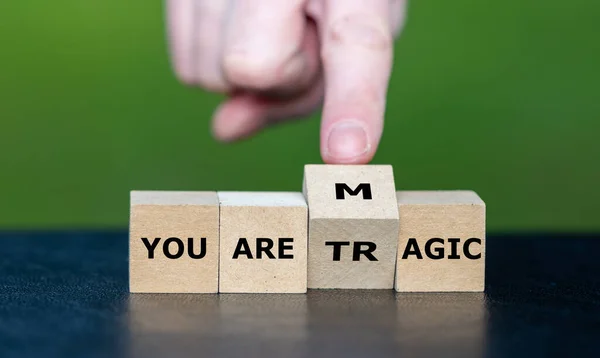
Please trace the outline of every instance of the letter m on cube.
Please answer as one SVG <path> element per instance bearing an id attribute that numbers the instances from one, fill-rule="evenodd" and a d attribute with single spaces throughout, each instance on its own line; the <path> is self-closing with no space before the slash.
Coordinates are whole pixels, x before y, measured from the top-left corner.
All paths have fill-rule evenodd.
<path id="1" fill-rule="evenodd" d="M 371 184 L 367 183 L 360 183 L 354 190 L 345 183 L 335 183 L 335 191 L 337 200 L 345 200 L 345 192 L 352 196 L 356 196 L 362 192 L 363 199 L 368 200 L 372 200 Z"/>

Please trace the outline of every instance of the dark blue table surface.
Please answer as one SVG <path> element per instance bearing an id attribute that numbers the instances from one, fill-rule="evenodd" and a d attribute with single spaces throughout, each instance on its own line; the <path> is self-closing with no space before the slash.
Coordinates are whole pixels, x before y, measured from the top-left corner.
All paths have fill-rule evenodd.
<path id="1" fill-rule="evenodd" d="M 487 243 L 486 294 L 397 294 L 392 291 L 310 291 L 305 295 L 254 295 L 128 294 L 127 232 L 56 232 L 51 233 L 0 233 L 0 357 L 171 357 L 184 356 L 203 357 L 230 356 L 253 357 L 388 357 L 410 356 L 477 357 L 600 356 L 600 235 L 514 235 L 489 237 Z"/>

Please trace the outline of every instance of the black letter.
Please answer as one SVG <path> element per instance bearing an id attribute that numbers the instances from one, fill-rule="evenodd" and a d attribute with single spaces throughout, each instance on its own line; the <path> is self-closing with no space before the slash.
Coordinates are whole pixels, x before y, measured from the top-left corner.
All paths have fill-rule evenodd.
<path id="1" fill-rule="evenodd" d="M 348 192 L 349 195 L 354 196 L 358 195 L 363 190 L 363 199 L 367 200 L 371 200 L 372 198 L 371 188 L 369 183 L 363 183 L 359 184 L 355 190 L 352 190 L 347 184 L 343 183 L 335 183 L 336 195 L 336 199 L 341 200 L 345 199 L 344 191 Z"/>
<path id="2" fill-rule="evenodd" d="M 247 241 L 246 238 L 240 238 L 237 245 L 233 255 L 232 259 L 238 259 L 238 255 L 242 254 L 246 255 L 248 259 L 252 259 L 253 257 Z"/>
<path id="3" fill-rule="evenodd" d="M 293 250 L 293 246 L 291 245 L 285 245 L 285 243 L 293 243 L 293 238 L 279 238 L 278 248 L 279 254 L 279 259 L 293 259 L 293 254 L 287 254 L 286 255 L 285 250 Z"/>
<path id="4" fill-rule="evenodd" d="M 155 238 L 151 245 L 148 240 L 148 239 L 144 237 L 145 238 L 141 238 L 148 251 L 148 259 L 153 259 L 154 257 L 154 251 L 156 247 L 161 239 L 162 238 Z"/>
<path id="5" fill-rule="evenodd" d="M 257 252 L 257 259 L 261 259 L 262 257 L 262 253 L 265 252 L 267 256 L 271 259 L 275 259 L 275 256 L 269 251 L 273 248 L 274 244 L 272 240 L 268 238 L 257 238 L 256 240 Z M 266 243 L 268 245 L 265 247 L 263 247 L 262 243 Z"/>
<path id="6" fill-rule="evenodd" d="M 472 255 L 469 250 L 469 247 L 471 243 L 475 242 L 481 245 L 481 240 L 477 238 L 471 238 L 467 240 L 466 240 L 463 247 L 464 254 L 468 259 L 472 259 L 472 260 L 481 258 L 481 253 L 480 253 L 476 255 Z"/>
<path id="7" fill-rule="evenodd" d="M 458 255 L 458 252 L 457 245 L 460 241 L 460 238 L 450 238 L 449 237 L 448 242 L 452 244 L 451 247 L 451 254 L 446 258 L 451 259 L 460 259 L 460 255 Z"/>
<path id="8" fill-rule="evenodd" d="M 415 238 L 410 238 L 408 241 L 407 245 L 403 254 L 402 259 L 407 259 L 409 255 L 416 255 L 417 259 L 423 259 L 422 255 L 419 248 L 418 244 Z M 412 250 L 411 247 L 415 247 Z"/>
<path id="9" fill-rule="evenodd" d="M 341 247 L 344 246 L 349 246 L 351 242 L 335 242 L 329 241 L 331 242 L 325 242 L 326 247 L 327 246 L 332 246 L 334 247 L 333 254 L 333 261 L 340 261 L 341 251 Z"/>
<path id="10" fill-rule="evenodd" d="M 191 238 L 188 238 L 188 254 L 191 258 L 196 259 L 202 259 L 206 254 L 206 238 L 201 238 L 200 241 L 200 252 L 198 255 L 194 254 L 193 249 L 193 238 L 189 237 Z"/>
<path id="11" fill-rule="evenodd" d="M 434 260 L 443 259 L 444 257 L 444 247 L 439 247 L 435 249 L 436 255 L 432 254 L 431 248 L 432 244 L 436 242 L 439 243 L 444 244 L 444 240 L 440 238 L 433 238 L 429 240 L 428 240 L 425 247 L 425 252 L 428 257 Z"/>
<path id="12" fill-rule="evenodd" d="M 370 242 L 362 242 L 356 241 L 358 242 L 354 242 L 353 257 L 353 261 L 360 261 L 360 255 L 363 254 L 371 261 L 378 261 L 374 255 L 371 253 L 376 250 L 376 243 Z M 363 246 L 363 245 L 368 247 L 364 250 L 360 248 Z"/>
<path id="13" fill-rule="evenodd" d="M 183 254 L 184 250 L 184 244 L 179 238 L 173 237 L 166 240 L 165 241 L 163 245 L 163 249 L 164 255 L 168 258 L 172 259 L 176 259 L 180 258 Z M 169 246 L 171 242 L 175 242 L 177 245 L 177 251 L 175 254 L 171 254 L 169 250 Z"/>

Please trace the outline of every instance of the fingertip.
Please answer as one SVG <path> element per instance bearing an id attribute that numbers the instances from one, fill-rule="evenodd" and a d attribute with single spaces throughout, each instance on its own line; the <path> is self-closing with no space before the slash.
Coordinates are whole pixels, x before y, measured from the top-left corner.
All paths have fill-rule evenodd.
<path id="1" fill-rule="evenodd" d="M 252 97 L 248 95 L 238 95 L 227 100 L 220 105 L 215 111 L 212 122 L 212 134 L 214 138 L 221 142 L 228 143 L 236 141 L 247 137 L 260 129 L 262 125 L 260 121 L 260 109 L 254 102 Z"/>
<path id="2" fill-rule="evenodd" d="M 372 160 L 377 144 L 375 139 L 368 129 L 361 121 L 350 119 L 340 121 L 331 126 L 325 135 L 321 147 L 322 158 L 326 164 L 366 164 Z"/>
<path id="3" fill-rule="evenodd" d="M 175 75 L 175 79 L 180 83 L 185 86 L 190 87 L 196 87 L 197 83 L 196 77 L 194 73 L 190 68 L 183 65 L 179 63 L 174 63 L 172 66 L 172 70 Z"/>

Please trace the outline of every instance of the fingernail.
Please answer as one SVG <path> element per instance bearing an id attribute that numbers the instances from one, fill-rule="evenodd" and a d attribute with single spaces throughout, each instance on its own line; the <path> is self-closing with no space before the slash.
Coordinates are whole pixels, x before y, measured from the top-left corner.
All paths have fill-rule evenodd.
<path id="1" fill-rule="evenodd" d="M 369 150 L 370 146 L 366 132 L 363 126 L 358 121 L 348 120 L 347 121 L 343 121 L 335 125 L 330 132 L 327 143 L 328 155 L 338 160 L 349 160 L 361 156 Z"/>

